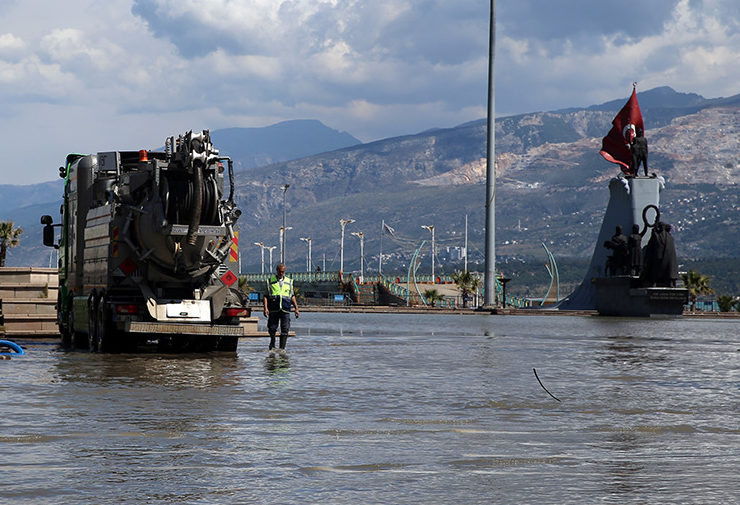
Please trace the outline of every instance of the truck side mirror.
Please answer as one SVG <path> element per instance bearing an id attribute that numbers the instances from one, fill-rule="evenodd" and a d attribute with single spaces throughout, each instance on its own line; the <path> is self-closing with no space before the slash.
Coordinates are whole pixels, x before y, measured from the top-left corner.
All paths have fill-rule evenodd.
<path id="1" fill-rule="evenodd" d="M 55 242 L 55 235 L 54 228 L 51 224 L 46 224 L 43 229 L 43 244 L 50 247 L 59 248 L 59 246 Z"/>
<path id="2" fill-rule="evenodd" d="M 43 243 L 45 246 L 52 247 L 58 249 L 59 245 L 55 243 L 55 235 L 53 221 L 52 217 L 48 215 L 43 215 L 41 218 L 41 222 L 44 226 L 42 234 L 43 238 Z"/>

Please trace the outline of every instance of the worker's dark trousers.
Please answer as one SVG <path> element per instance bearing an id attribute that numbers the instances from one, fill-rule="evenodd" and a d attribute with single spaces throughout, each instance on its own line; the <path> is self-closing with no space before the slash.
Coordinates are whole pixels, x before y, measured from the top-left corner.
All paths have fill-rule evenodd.
<path id="1" fill-rule="evenodd" d="M 268 316 L 268 322 L 267 326 L 270 337 L 270 342 L 269 349 L 275 348 L 277 328 L 280 327 L 280 336 L 279 345 L 280 349 L 285 349 L 286 344 L 290 327 L 290 313 L 278 311 L 271 311 Z"/>

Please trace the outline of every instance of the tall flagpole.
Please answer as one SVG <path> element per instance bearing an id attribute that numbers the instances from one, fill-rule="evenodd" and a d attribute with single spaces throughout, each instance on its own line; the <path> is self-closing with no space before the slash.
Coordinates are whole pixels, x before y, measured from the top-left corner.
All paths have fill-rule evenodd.
<path id="1" fill-rule="evenodd" d="M 485 289 L 484 306 L 491 307 L 495 306 L 495 278 L 496 274 L 495 267 L 495 24 L 495 0 L 491 0 L 490 17 L 489 50 L 488 112 L 487 119 L 487 181 L 486 188 L 485 271 L 485 278 L 484 283 Z"/>
<path id="2" fill-rule="evenodd" d="M 383 276 L 382 275 L 382 246 L 383 236 L 385 225 L 384 220 L 382 220 L 381 227 L 380 244 L 379 265 L 378 269 L 379 271 L 379 275 Z"/>

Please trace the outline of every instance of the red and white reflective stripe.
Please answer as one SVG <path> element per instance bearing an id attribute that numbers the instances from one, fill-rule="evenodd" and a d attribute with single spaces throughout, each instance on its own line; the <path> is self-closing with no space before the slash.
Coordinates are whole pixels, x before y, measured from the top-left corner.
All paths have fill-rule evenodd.
<path id="1" fill-rule="evenodd" d="M 237 231 L 235 232 L 234 233 L 234 238 L 232 239 L 232 243 L 230 249 L 230 261 L 233 262 L 238 262 L 238 252 L 239 232 Z"/>

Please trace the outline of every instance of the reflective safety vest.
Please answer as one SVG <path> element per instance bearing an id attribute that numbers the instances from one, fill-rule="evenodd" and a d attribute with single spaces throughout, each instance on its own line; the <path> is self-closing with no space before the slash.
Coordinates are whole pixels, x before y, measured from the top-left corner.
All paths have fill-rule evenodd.
<path id="1" fill-rule="evenodd" d="M 291 306 L 291 300 L 293 293 L 293 281 L 289 278 L 284 276 L 280 281 L 274 274 L 267 282 L 268 310 L 279 310 L 283 312 L 290 312 Z"/>

